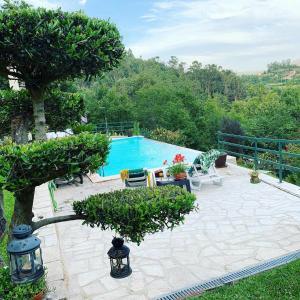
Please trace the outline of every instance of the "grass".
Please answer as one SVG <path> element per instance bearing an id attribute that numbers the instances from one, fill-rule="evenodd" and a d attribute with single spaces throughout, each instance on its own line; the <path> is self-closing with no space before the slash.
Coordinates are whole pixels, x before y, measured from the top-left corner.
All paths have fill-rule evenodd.
<path id="1" fill-rule="evenodd" d="M 12 193 L 7 191 L 4 191 L 4 212 L 5 218 L 7 221 L 7 228 L 10 224 L 10 221 L 13 213 L 14 207 L 14 197 Z M 7 235 L 5 235 L 0 244 L 0 255 L 6 263 L 7 261 L 8 263 L 8 258 L 6 248 L 8 240 L 8 239 Z"/>
<path id="2" fill-rule="evenodd" d="M 189 300 L 300 300 L 300 286 L 299 282 L 300 274 L 300 260 L 297 260 L 288 264 L 242 280 L 232 285 L 228 285 L 206 292 L 201 296 L 190 298 Z"/>

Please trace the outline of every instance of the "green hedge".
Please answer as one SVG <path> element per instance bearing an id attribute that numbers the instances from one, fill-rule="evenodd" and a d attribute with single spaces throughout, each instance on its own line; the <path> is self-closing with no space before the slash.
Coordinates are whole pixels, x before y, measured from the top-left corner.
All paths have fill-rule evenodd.
<path id="1" fill-rule="evenodd" d="M 59 139 L 51 140 L 43 142 L 35 142 L 30 144 L 20 145 L 9 145 L 0 147 L 0 188 L 11 191 L 15 191 L 36 186 L 58 177 L 79 172 L 90 171 L 94 172 L 105 162 L 109 149 L 109 145 L 110 141 L 103 135 L 97 134 L 82 133 L 82 134 Z"/>
<path id="2" fill-rule="evenodd" d="M 196 199 L 195 195 L 188 192 L 180 187 L 170 186 L 164 187 L 128 189 L 90 196 L 85 201 L 78 201 L 73 203 L 73 208 L 76 214 L 85 217 L 84 224 L 88 224 L 92 227 L 101 227 L 102 230 L 110 229 L 134 242 L 140 244 L 143 240 L 146 234 L 161 231 L 165 228 L 173 229 L 174 226 L 181 224 L 184 220 L 184 216 L 189 213 L 195 208 L 194 203 Z"/>
<path id="3" fill-rule="evenodd" d="M 36 282 L 28 284 L 17 285 L 12 283 L 10 276 L 10 273 L 9 268 L 0 268 L 0 299 L 3 300 L 30 300 L 41 291 L 47 292 L 48 290 L 46 284 L 45 278 L 43 277 Z"/>

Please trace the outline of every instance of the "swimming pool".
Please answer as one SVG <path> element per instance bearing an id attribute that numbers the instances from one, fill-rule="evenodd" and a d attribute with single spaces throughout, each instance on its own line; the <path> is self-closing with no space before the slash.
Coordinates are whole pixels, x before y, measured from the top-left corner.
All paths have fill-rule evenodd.
<path id="1" fill-rule="evenodd" d="M 156 141 L 142 137 L 132 137 L 128 138 L 124 138 L 112 140 L 110 152 L 105 167 L 98 170 L 98 174 L 101 176 L 110 176 L 119 174 L 120 170 L 125 169 L 147 168 L 148 169 L 162 167 L 164 159 L 171 162 L 175 155 L 179 153 L 184 155 L 186 157 L 186 161 L 192 162 L 199 153 L 198 151 L 174 145 Z"/>

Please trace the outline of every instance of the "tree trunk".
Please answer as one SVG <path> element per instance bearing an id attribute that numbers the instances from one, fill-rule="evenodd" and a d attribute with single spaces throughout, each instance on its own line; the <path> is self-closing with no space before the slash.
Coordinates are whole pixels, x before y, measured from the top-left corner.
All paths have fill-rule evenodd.
<path id="1" fill-rule="evenodd" d="M 31 89 L 30 91 L 29 89 L 32 98 L 33 108 L 33 113 L 35 125 L 34 133 L 35 135 L 35 140 L 46 140 L 46 122 L 45 115 L 44 100 L 43 95 L 44 97 L 44 91 L 41 89 Z"/>
<path id="2" fill-rule="evenodd" d="M 11 120 L 11 132 L 12 140 L 18 144 L 23 144 L 28 143 L 28 118 L 27 118 L 24 116 L 17 116 Z"/>
<path id="3" fill-rule="evenodd" d="M 32 221 L 33 216 L 32 207 L 33 207 L 34 193 L 35 190 L 33 186 L 33 188 L 28 188 L 24 190 L 16 192 L 15 193 L 15 202 L 14 211 L 10 227 L 11 230 L 14 226 L 22 224 L 26 224 L 30 225 Z"/>

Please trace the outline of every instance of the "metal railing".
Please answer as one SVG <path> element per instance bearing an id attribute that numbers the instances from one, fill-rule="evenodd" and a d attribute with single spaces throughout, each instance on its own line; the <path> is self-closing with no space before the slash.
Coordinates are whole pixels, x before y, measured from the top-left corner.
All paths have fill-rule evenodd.
<path id="1" fill-rule="evenodd" d="M 109 122 L 101 123 L 96 125 L 96 132 L 115 133 L 125 133 L 129 130 L 132 130 L 134 127 L 134 122 L 128 121 L 126 122 Z"/>
<path id="2" fill-rule="evenodd" d="M 300 167 L 295 166 L 285 163 L 287 157 L 299 159 L 300 163 L 300 153 L 290 153 L 286 147 L 288 145 L 300 145 L 300 140 L 275 139 L 246 136 L 218 132 L 218 147 L 220 151 L 223 151 L 233 156 L 249 159 L 249 160 L 253 161 L 255 169 L 258 169 L 258 165 L 270 165 L 274 167 L 278 172 L 278 176 L 281 183 L 283 179 L 284 171 L 296 172 L 300 172 Z M 261 153 L 268 153 L 274 156 L 274 160 L 272 160 L 261 157 Z"/>

